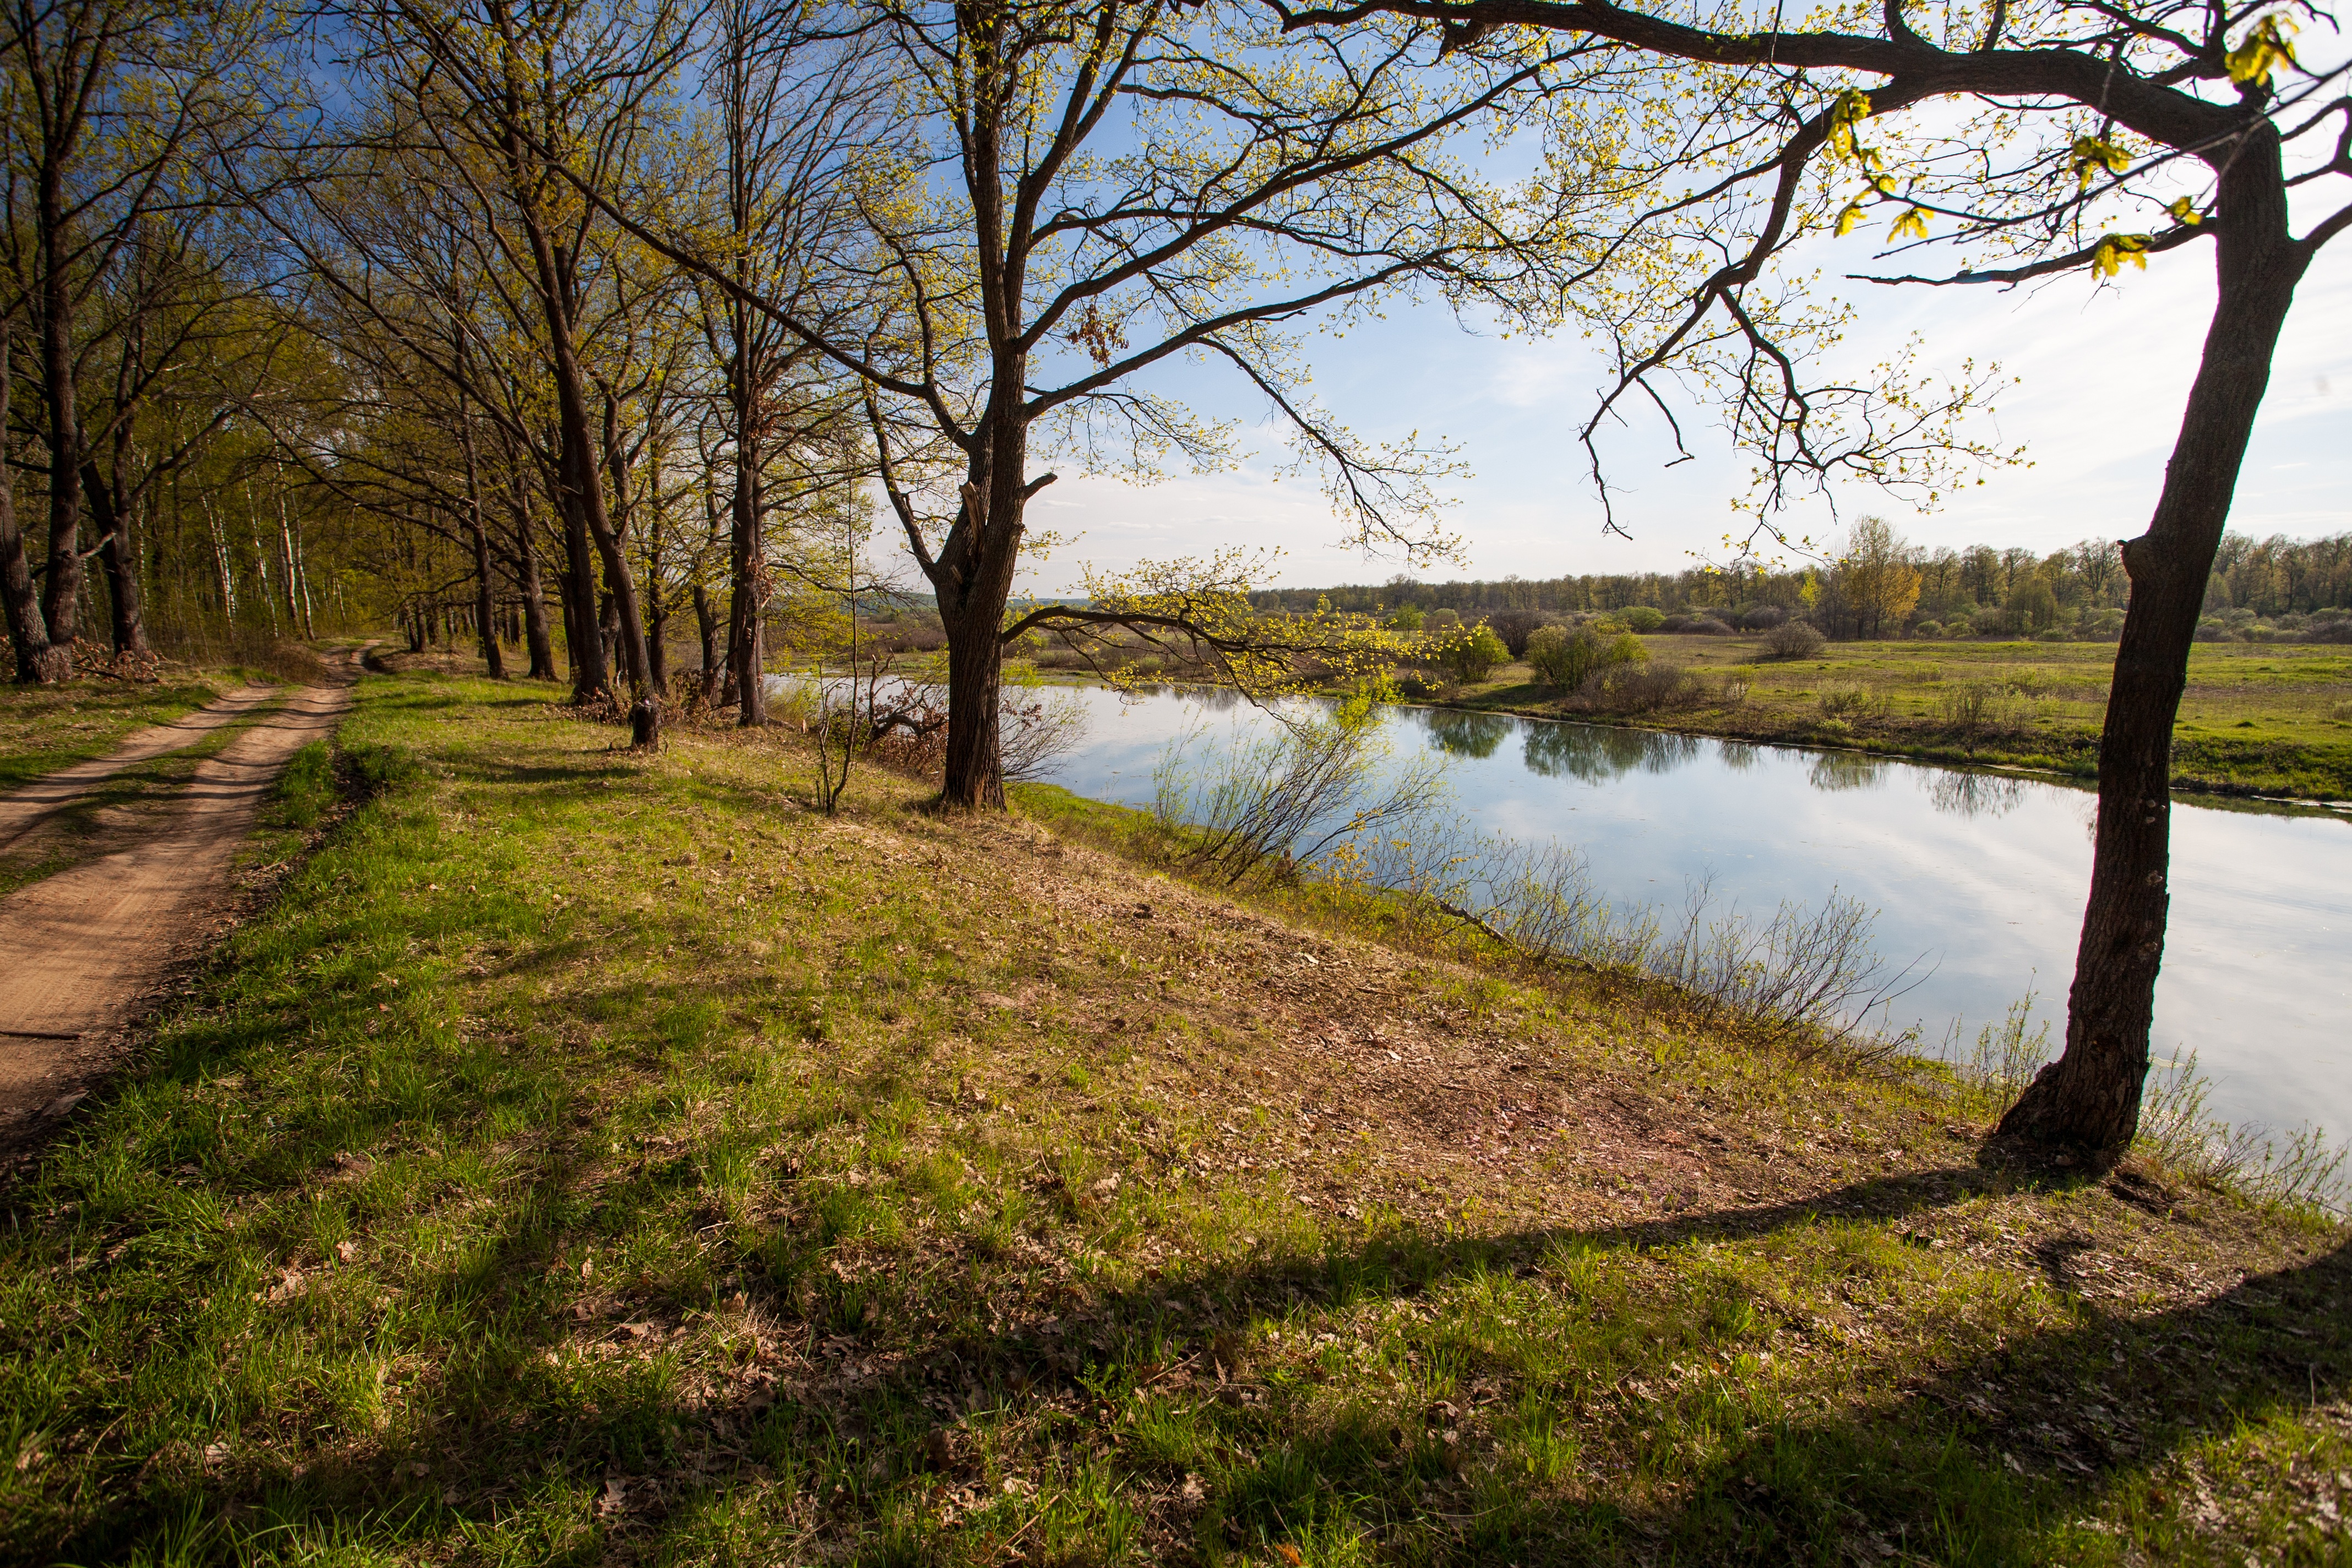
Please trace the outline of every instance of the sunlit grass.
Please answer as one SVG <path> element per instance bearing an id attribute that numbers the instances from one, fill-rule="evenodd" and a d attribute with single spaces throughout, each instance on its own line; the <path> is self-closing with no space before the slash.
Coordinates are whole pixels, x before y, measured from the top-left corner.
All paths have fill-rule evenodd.
<path id="1" fill-rule="evenodd" d="M 1385 946 L 1377 905 L 1310 886 L 1228 906 L 1078 847 L 1133 821 L 1042 792 L 1028 805 L 1056 830 L 923 816 L 920 785 L 869 773 L 836 821 L 798 807 L 804 762 L 784 742 L 694 733 L 646 759 L 518 688 L 421 679 L 364 681 L 335 774 L 367 794 L 158 1036 L 152 1054 L 21 1181 L 0 1244 L 0 1555 L 74 1562 L 1414 1563 L 1905 1561 L 2327 1560 L 2327 1503 L 2299 1479 L 2352 1468 L 2342 1403 L 2352 1364 L 2341 1235 L 2137 1170 L 2114 1182 L 2034 1179 L 1979 1164 L 1931 1087 L 1775 1061 L 1653 996 L 1566 990 Z M 1548 1095 L 1604 1085 L 1595 1112 L 1703 1149 L 1748 1192 L 1680 1202 L 1614 1121 L 1572 1124 L 1521 1168 L 1453 1159 L 1414 1121 L 1445 1084 L 1362 1085 L 1324 1063 L 1319 1023 L 1512 1055 Z M 319 802 L 317 758 L 284 798 Z"/>

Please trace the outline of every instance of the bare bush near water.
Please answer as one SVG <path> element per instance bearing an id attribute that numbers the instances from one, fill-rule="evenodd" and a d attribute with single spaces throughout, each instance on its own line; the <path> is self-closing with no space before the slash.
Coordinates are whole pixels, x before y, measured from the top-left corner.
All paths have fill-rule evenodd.
<path id="1" fill-rule="evenodd" d="M 877 662 L 853 678 L 811 676 L 785 681 L 770 700 L 771 721 L 794 726 L 818 740 L 820 806 L 838 799 L 851 756 L 857 756 L 907 775 L 936 781 L 943 773 L 948 703 L 944 682 L 921 677 L 891 674 Z M 1040 780 L 1083 741 L 1087 721 L 1084 703 L 1068 687 L 1008 689 L 999 709 L 1000 741 L 1005 778 L 1018 783 Z"/>
<path id="2" fill-rule="evenodd" d="M 1818 909 L 1784 901 L 1767 917 L 1716 902 L 1708 880 L 1692 883 L 1678 915 L 1654 905 L 1621 908 L 1595 890 L 1584 855 L 1559 843 L 1522 843 L 1463 826 L 1440 764 L 1424 758 L 1391 779 L 1372 707 L 1360 699 L 1322 718 L 1287 724 L 1282 733 L 1201 763 L 1198 729 L 1171 745 L 1155 770 L 1154 817 L 1181 843 L 1186 862 L 1233 885 L 1261 874 L 1310 874 L 1392 898 L 1409 917 L 1436 929 L 1473 929 L 1531 961 L 1663 983 L 1795 1061 L 1833 1056 L 1843 1066 L 1919 1071 L 1924 1040 L 1918 1026 L 1894 1027 L 1893 1005 L 1927 977 L 1923 957 L 1894 967 L 1875 950 L 1874 910 L 1833 890 Z M 2286 1208 L 2352 1214 L 2347 1155 L 2313 1127 L 2283 1135 L 2227 1123 L 2209 1112 L 2210 1086 L 2190 1053 L 2151 1079 L 2137 1146 L 2183 1175 Z M 2050 1059 L 2047 1025 L 2033 1028 L 2031 991 L 1963 1052 L 1958 1020 L 1935 1055 L 1948 1064 L 1955 1110 L 1972 1120 L 1998 1121 Z"/>
<path id="3" fill-rule="evenodd" d="M 2332 1148 L 2323 1129 L 2308 1126 L 2284 1133 L 2228 1122 L 2210 1111 L 2210 1086 L 2193 1051 L 2174 1056 L 2150 1074 L 2136 1146 L 2181 1175 L 2237 1193 L 2256 1202 L 2342 1216 L 2352 1214 L 2352 1184 L 2346 1179 L 2352 1149 Z M 1966 1056 L 1958 1048 L 1960 1027 L 1957 1020 L 1939 1054 L 1953 1066 L 1958 1110 L 1974 1120 L 1996 1124 L 2052 1059 L 2049 1023 L 2032 1024 L 2036 994 L 2029 990 L 1998 1023 L 1983 1026 Z"/>
<path id="4" fill-rule="evenodd" d="M 1302 869 L 1390 895 L 1418 918 L 1475 926 L 1535 961 L 1642 975 L 1674 986 L 1803 1055 L 1832 1049 L 1883 1060 L 1911 1047 L 1917 1032 L 1886 1033 L 1886 1009 L 1918 980 L 1916 963 L 1891 971 L 1871 945 L 1873 917 L 1858 901 L 1832 895 L 1818 911 L 1788 902 L 1762 920 L 1731 906 L 1718 911 L 1707 883 L 1695 885 L 1680 916 L 1670 921 L 1654 906 L 1622 911 L 1594 891 L 1583 856 L 1559 844 L 1527 845 L 1463 828 L 1440 763 L 1426 757 L 1391 773 L 1372 707 L 1360 700 L 1204 763 L 1197 730 L 1171 745 L 1155 770 L 1154 816 L 1183 844 L 1186 863 L 1230 883 Z"/>
<path id="5" fill-rule="evenodd" d="M 1286 721 L 1277 734 L 1234 748 L 1214 765 L 1196 766 L 1192 757 L 1202 737 L 1198 727 L 1170 744 L 1154 771 L 1153 816 L 1184 839 L 1186 863 L 1230 884 L 1315 863 L 1329 850 L 1376 827 L 1422 816 L 1445 795 L 1443 762 L 1424 756 L 1391 775 L 1383 766 L 1391 754 L 1370 700 L 1359 699 L 1339 705 L 1327 714 Z"/>
<path id="6" fill-rule="evenodd" d="M 1515 951 L 1538 961 L 1639 975 L 1666 984 L 1802 1058 L 1831 1050 L 1855 1060 L 1887 1061 L 1916 1045 L 1916 1030 L 1888 1032 L 1891 1005 L 1924 978 L 1916 963 L 1891 969 L 1872 943 L 1874 915 L 1857 900 L 1832 893 L 1818 910 L 1785 901 L 1767 918 L 1716 902 L 1709 881 L 1693 883 L 1680 912 L 1671 918 L 1658 905 L 1621 910 L 1594 890 L 1584 856 L 1559 844 L 1524 845 L 1428 820 L 1418 839 L 1393 838 L 1363 847 L 1349 870 L 1366 882 L 1436 915 L 1474 925 Z"/>

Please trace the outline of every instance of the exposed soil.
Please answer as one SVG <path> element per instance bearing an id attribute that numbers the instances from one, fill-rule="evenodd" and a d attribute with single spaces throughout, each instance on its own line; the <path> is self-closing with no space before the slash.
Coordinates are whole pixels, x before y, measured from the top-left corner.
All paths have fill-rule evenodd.
<path id="1" fill-rule="evenodd" d="M 43 1121 L 67 1113 L 117 1057 L 124 1034 L 179 957 L 203 944 L 231 897 L 233 858 L 287 762 L 301 746 L 331 732 L 350 700 L 347 685 L 303 688 L 198 767 L 166 817 L 108 853 L 24 888 L 0 903 L 0 948 L 11 960 L 0 977 L 0 1146 L 11 1144 Z M 108 757 L 72 767 L 0 801 L 0 843 L 13 841 L 112 773 L 180 748 L 273 699 L 273 688 L 241 690 L 182 721 L 140 732 Z"/>
<path id="2" fill-rule="evenodd" d="M 278 692 L 275 687 L 252 684 L 180 719 L 136 731 L 107 755 L 68 766 L 0 798 L 0 850 L 10 847 L 63 807 L 89 793 L 96 785 L 136 764 L 186 748 L 206 735 L 241 719 L 270 701 Z"/>

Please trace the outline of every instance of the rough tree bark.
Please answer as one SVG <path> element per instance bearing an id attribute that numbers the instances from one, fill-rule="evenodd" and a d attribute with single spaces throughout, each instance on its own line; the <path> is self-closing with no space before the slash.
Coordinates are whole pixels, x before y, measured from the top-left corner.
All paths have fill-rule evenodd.
<path id="1" fill-rule="evenodd" d="M 698 684 L 700 700 L 706 707 L 713 702 L 720 672 L 716 612 L 706 586 L 697 582 L 691 590 L 699 641 L 700 656 Z"/>
<path id="2" fill-rule="evenodd" d="M 552 681 L 558 679 L 547 616 L 541 563 L 531 526 L 528 497 L 520 466 L 510 466 L 513 513 L 525 643 L 530 656 L 529 679 Z"/>
<path id="3" fill-rule="evenodd" d="M 22 684 L 40 684 L 63 679 L 71 669 L 49 645 L 46 619 L 34 586 L 15 504 L 13 474 L 7 455 L 9 397 L 12 382 L 9 355 L 15 323 L 13 317 L 0 321 L 0 605 L 4 607 L 16 666 L 16 679 Z"/>
<path id="4" fill-rule="evenodd" d="M 2153 1005 L 2168 918 L 2170 750 L 2193 637 L 2251 433 L 2266 391 L 2274 352 L 2309 252 L 2291 238 L 2279 140 L 2264 123 L 2224 151 L 2215 225 L 2218 295 L 2200 364 L 2149 529 L 2121 547 L 2130 594 L 2103 731 L 2094 864 L 2072 988 L 2064 1053 L 2044 1069 L 2000 1123 L 2000 1134 L 2108 1152 L 2127 1148 L 2136 1133 L 2147 1069 Z"/>
<path id="5" fill-rule="evenodd" d="M 554 499 L 564 525 L 564 559 L 561 584 L 565 632 L 573 677 L 572 701 L 582 705 L 611 693 L 612 681 L 597 625 L 595 568 L 583 509 L 578 503 L 575 484 L 571 477 L 568 453 L 562 453 L 560 441 L 559 471 Z"/>
<path id="6" fill-rule="evenodd" d="M 61 170 L 54 158 L 44 160 L 37 179 L 39 246 L 42 260 L 40 339 L 47 434 L 50 451 L 48 555 L 41 607 L 48 633 L 49 653 L 41 679 L 65 679 L 72 674 L 72 647 L 79 633 L 84 563 L 79 545 L 83 454 L 77 396 L 72 329 L 74 300 L 68 267 Z"/>
<path id="7" fill-rule="evenodd" d="M 761 526 L 760 450 L 752 418 L 738 418 L 734 492 L 730 501 L 730 578 L 728 674 L 736 700 L 739 727 L 755 727 L 766 723 L 763 620 L 767 588 Z M 745 374 L 739 352 L 734 374 L 737 380 Z"/>
<path id="8" fill-rule="evenodd" d="M 143 623 L 143 608 L 135 552 L 128 538 L 128 507 L 94 462 L 85 462 L 81 483 L 100 542 L 98 549 L 109 591 L 110 634 L 115 653 L 143 655 L 151 651 Z"/>
<path id="9" fill-rule="evenodd" d="M 548 325 L 568 495 L 573 512 L 593 542 L 618 616 L 618 649 L 625 672 L 633 688 L 632 723 L 637 744 L 659 743 L 659 702 L 651 689 L 644 626 L 634 584 L 607 512 L 571 321 L 569 267 L 532 208 L 524 206 L 524 224 L 537 271 L 541 309 Z"/>

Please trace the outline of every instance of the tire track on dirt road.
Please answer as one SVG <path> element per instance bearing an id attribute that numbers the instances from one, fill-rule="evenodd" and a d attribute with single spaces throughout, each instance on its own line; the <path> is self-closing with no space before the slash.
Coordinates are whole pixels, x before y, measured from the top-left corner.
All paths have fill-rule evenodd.
<path id="1" fill-rule="evenodd" d="M 261 717 L 215 756 L 201 762 L 167 817 L 123 848 L 35 883 L 0 902 L 0 1144 L 14 1142 L 31 1124 L 65 1113 L 112 1060 L 122 1027 L 133 1020 L 174 959 L 230 901 L 233 860 L 289 758 L 303 745 L 331 734 L 351 700 L 349 682 L 296 689 L 282 709 Z"/>
<path id="2" fill-rule="evenodd" d="M 105 756 L 89 759 L 46 775 L 0 798 L 0 850 L 100 784 L 134 765 L 186 748 L 214 731 L 242 719 L 280 696 L 280 687 L 254 685 L 236 690 L 177 720 L 135 731 Z"/>

